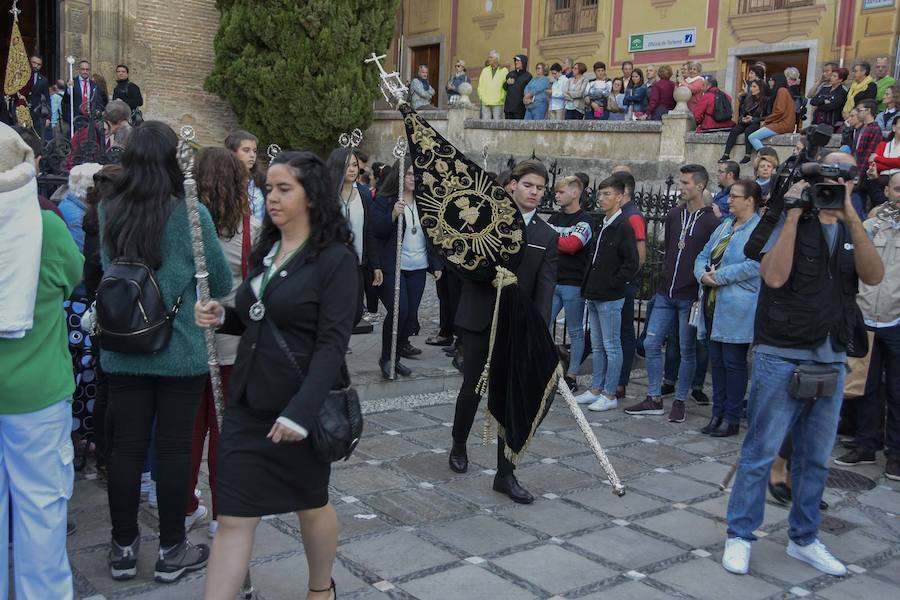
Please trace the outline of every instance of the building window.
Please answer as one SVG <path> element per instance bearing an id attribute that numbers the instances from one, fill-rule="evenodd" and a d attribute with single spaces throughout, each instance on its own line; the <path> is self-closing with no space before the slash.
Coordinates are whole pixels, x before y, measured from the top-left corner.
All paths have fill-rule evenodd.
<path id="1" fill-rule="evenodd" d="M 548 36 L 568 35 L 577 33 L 596 32 L 597 26 L 598 0 L 557 0 L 549 6 L 548 23 Z"/>
<path id="2" fill-rule="evenodd" d="M 781 10 L 786 10 L 800 7 L 811 6 L 815 4 L 815 0 L 740 0 L 738 10 L 738 14 L 748 14 Z"/>

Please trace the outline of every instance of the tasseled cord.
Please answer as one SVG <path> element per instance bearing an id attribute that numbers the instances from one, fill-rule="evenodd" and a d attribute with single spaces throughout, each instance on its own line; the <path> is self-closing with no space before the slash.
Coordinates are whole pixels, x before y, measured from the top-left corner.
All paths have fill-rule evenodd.
<path id="1" fill-rule="evenodd" d="M 495 303 L 491 325 L 487 359 L 481 375 L 475 387 L 475 392 L 480 396 L 484 396 L 488 393 L 491 360 L 494 347 L 499 314 L 500 301 L 503 288 L 517 283 L 517 277 L 514 273 L 503 267 L 497 267 L 495 277 L 491 283 L 496 289 Z M 493 438 L 492 431 L 493 419 L 489 412 L 488 403 L 484 402 L 485 420 L 483 436 L 483 440 L 489 440 Z"/>

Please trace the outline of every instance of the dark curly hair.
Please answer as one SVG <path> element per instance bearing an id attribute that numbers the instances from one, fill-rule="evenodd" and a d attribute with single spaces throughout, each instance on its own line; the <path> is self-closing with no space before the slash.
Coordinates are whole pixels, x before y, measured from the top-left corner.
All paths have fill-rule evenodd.
<path id="1" fill-rule="evenodd" d="M 208 209 L 220 238 L 229 239 L 236 235 L 244 215 L 249 214 L 249 207 L 247 187 L 249 174 L 246 168 L 233 152 L 223 147 L 203 147 L 198 154 L 196 165 L 197 195 L 199 199 Z"/>
<path id="2" fill-rule="evenodd" d="M 299 184 L 303 187 L 307 197 L 310 227 L 310 236 L 307 243 L 315 255 L 333 243 L 337 242 L 345 245 L 349 248 L 351 244 L 351 234 L 350 229 L 341 209 L 339 199 L 335 193 L 336 187 L 324 162 L 316 155 L 307 151 L 290 151 L 281 153 L 271 162 L 270 166 L 282 164 L 290 168 Z M 264 218 L 258 241 L 250 257 L 251 268 L 258 268 L 266 256 L 282 235 L 267 213 Z"/>

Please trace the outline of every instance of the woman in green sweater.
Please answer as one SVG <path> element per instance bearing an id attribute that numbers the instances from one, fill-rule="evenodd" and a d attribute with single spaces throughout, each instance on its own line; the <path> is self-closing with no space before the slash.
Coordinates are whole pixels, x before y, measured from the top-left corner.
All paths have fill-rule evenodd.
<path id="1" fill-rule="evenodd" d="M 137 521 L 141 471 L 150 441 L 151 430 L 156 419 L 157 482 L 160 528 L 160 550 L 155 569 L 156 581 L 171 583 L 187 572 L 204 567 L 210 550 L 204 545 L 193 545 L 185 539 L 184 518 L 190 474 L 192 431 L 208 369 L 203 332 L 194 323 L 189 310 L 179 310 L 174 319 L 171 339 L 165 349 L 153 354 L 126 354 L 105 350 L 101 355 L 101 364 L 108 377 L 113 436 L 109 464 L 108 493 L 113 537 L 108 558 L 112 579 L 135 578 L 140 536 Z M 197 299 L 190 229 L 184 197 L 183 177 L 176 158 L 177 137 L 170 127 L 159 121 L 148 121 L 133 131 L 122 159 L 123 172 L 109 197 L 101 201 L 101 244 L 104 269 L 112 258 L 125 257 L 138 259 L 154 270 L 165 306 L 175 306 L 180 296 L 182 306 L 190 307 Z M 231 271 L 221 249 L 211 217 L 204 206 L 198 206 L 212 297 L 226 296 L 232 285 Z"/>

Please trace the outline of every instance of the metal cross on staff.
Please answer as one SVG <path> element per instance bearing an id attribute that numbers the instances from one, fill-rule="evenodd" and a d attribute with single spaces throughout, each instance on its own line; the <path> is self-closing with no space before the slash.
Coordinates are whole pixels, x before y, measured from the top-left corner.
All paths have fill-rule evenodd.
<path id="1" fill-rule="evenodd" d="M 270 161 L 274 160 L 275 157 L 279 155 L 282 151 L 281 147 L 277 144 L 272 144 L 268 145 L 267 151 L 267 155 Z"/>
<path id="2" fill-rule="evenodd" d="M 405 210 L 398 215 L 394 289 L 393 306 L 391 353 L 390 379 L 395 380 L 396 372 L 400 291 L 400 277 Z M 393 156 L 398 159 L 398 175 L 400 182 L 397 201 L 402 202 L 404 198 L 404 185 L 405 157 L 408 151 L 408 147 L 405 137 L 399 136 L 392 152 Z"/>
<path id="3" fill-rule="evenodd" d="M 407 101 L 408 88 L 403 83 L 398 72 L 395 71 L 390 73 L 386 72 L 380 61 L 387 57 L 384 55 L 377 55 L 373 52 L 370 57 L 364 60 L 365 63 L 374 63 L 379 69 L 381 80 L 380 88 L 386 101 L 395 108 Z"/>

